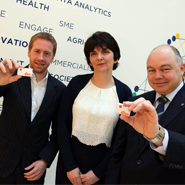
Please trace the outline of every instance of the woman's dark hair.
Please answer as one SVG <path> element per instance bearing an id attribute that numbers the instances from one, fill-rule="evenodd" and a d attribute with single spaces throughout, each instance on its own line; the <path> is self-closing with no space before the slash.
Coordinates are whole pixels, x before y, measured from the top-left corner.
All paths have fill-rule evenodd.
<path id="1" fill-rule="evenodd" d="M 88 65 L 89 65 L 92 71 L 94 71 L 94 69 L 90 64 L 90 53 L 97 47 L 101 47 L 103 50 L 106 47 L 112 51 L 114 55 L 114 61 L 119 60 L 121 56 L 120 55 L 120 50 L 118 45 L 116 41 L 109 33 L 105 32 L 102 32 L 98 31 L 96 32 L 86 40 L 84 47 L 84 51 Z M 118 61 L 117 63 L 113 65 L 113 70 L 115 70 L 118 66 Z"/>

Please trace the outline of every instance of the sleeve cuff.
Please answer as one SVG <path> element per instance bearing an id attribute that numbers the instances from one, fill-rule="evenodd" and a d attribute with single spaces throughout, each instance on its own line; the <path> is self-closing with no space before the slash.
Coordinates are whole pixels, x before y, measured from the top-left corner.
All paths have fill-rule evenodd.
<path id="1" fill-rule="evenodd" d="M 158 147 L 156 145 L 151 142 L 150 141 L 150 145 L 151 149 L 152 149 L 159 153 L 163 155 L 166 155 L 166 151 L 168 146 L 169 139 L 169 135 L 167 130 L 164 128 L 165 132 L 165 134 L 162 144 L 163 142 L 163 145 Z"/>

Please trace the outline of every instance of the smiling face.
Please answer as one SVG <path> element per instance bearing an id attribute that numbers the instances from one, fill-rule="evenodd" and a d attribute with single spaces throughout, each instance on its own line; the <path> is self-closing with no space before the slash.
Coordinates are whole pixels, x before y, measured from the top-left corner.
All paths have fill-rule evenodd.
<path id="1" fill-rule="evenodd" d="M 103 48 L 99 47 L 95 47 L 93 51 L 91 52 L 90 53 L 90 63 L 91 61 L 90 65 L 94 68 L 94 72 L 105 72 L 109 71 L 112 72 L 114 63 L 117 63 L 118 60 L 114 61 L 114 56 L 113 52 L 109 49 L 105 47 Z"/>
<path id="2" fill-rule="evenodd" d="M 184 72 L 184 68 L 183 65 L 179 66 L 176 60 L 174 53 L 170 47 L 166 46 L 161 46 L 152 51 L 147 61 L 147 67 L 148 81 L 150 85 L 154 90 L 160 94 L 165 96 L 173 91 L 179 86 L 182 81 L 182 76 Z"/>
<path id="3" fill-rule="evenodd" d="M 51 42 L 47 40 L 38 38 L 38 39 L 34 41 L 33 46 L 30 51 L 28 48 L 28 56 L 30 59 L 30 68 L 33 68 L 33 71 L 36 76 L 44 77 L 47 73 L 47 69 L 50 64 L 53 60 L 54 59 L 53 50 L 53 46 L 52 42 Z"/>

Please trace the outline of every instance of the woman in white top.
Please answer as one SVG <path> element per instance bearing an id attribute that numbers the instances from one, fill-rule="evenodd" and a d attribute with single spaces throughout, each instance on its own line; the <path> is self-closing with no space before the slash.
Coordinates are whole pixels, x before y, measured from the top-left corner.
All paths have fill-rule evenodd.
<path id="1" fill-rule="evenodd" d="M 65 93 L 64 93 L 60 108 L 60 114 L 58 118 L 58 134 L 60 150 L 57 167 L 56 184 L 103 184 L 108 163 L 108 159 L 111 151 L 111 146 L 116 131 L 117 123 L 119 119 L 119 115 L 115 111 L 115 107 L 118 102 L 122 102 L 128 100 L 131 95 L 131 91 L 128 86 L 127 86 L 112 76 L 112 71 L 118 67 L 118 61 L 120 57 L 120 52 L 119 47 L 115 39 L 108 32 L 97 32 L 87 39 L 84 47 L 84 51 L 88 64 L 95 73 L 76 76 L 70 82 Z"/>

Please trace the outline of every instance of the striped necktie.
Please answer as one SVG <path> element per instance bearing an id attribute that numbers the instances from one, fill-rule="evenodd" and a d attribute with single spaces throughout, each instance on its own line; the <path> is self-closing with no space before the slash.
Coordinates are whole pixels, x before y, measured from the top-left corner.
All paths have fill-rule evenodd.
<path id="1" fill-rule="evenodd" d="M 159 104 L 156 109 L 158 116 L 159 120 L 161 118 L 164 112 L 164 107 L 165 103 L 167 103 L 169 101 L 166 97 L 162 96 L 160 97 L 156 100 L 160 103 Z"/>

